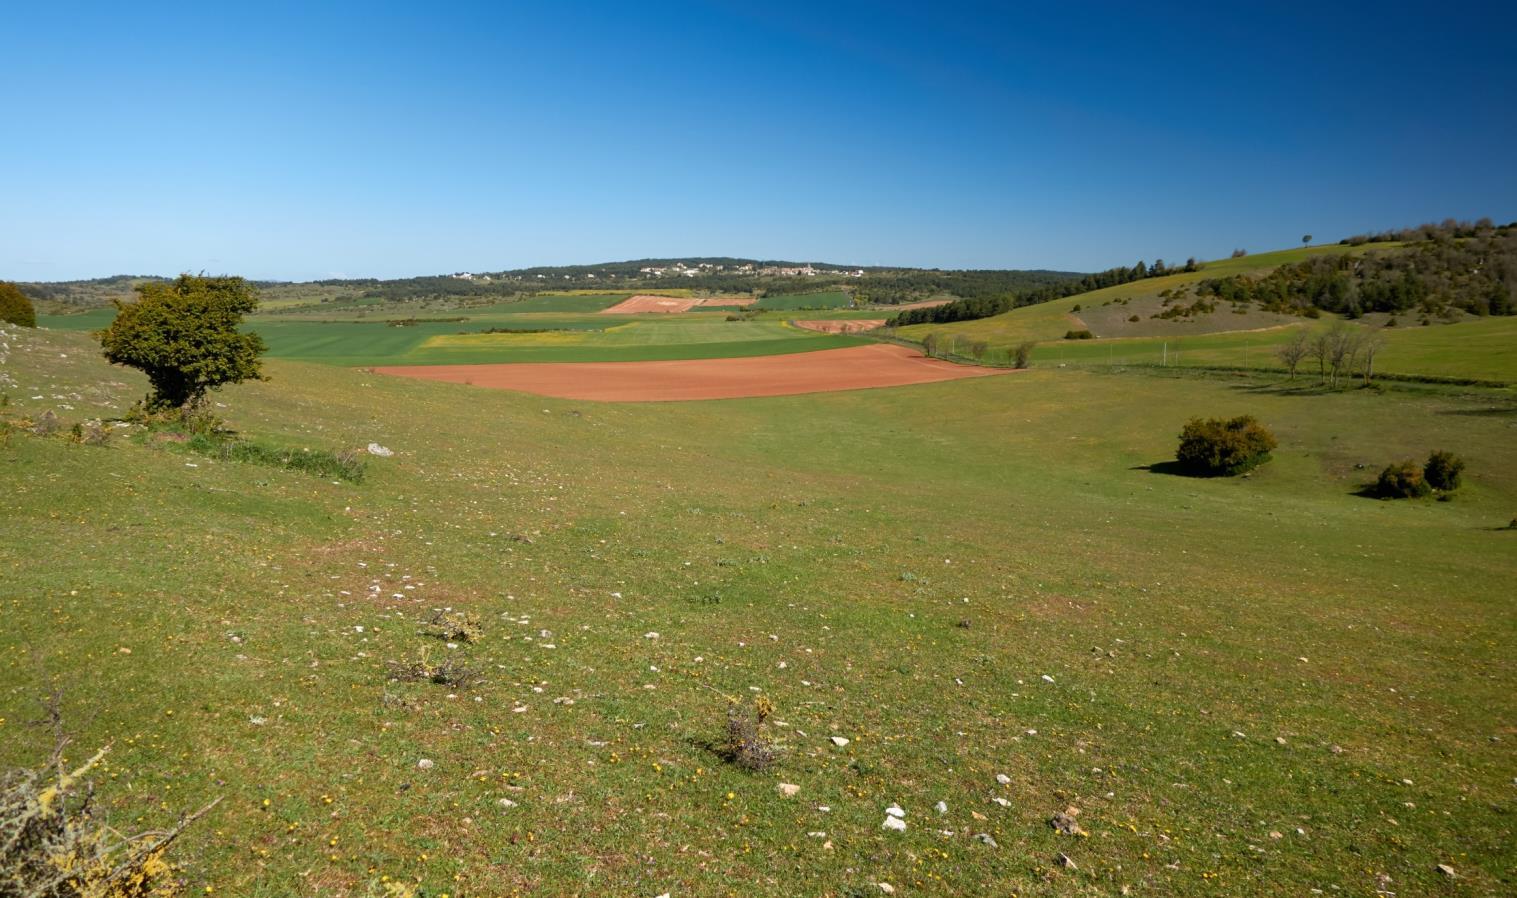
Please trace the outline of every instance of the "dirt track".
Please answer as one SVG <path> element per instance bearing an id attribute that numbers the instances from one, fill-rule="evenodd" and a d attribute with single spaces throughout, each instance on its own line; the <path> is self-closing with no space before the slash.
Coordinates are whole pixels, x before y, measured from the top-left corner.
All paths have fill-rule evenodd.
<path id="1" fill-rule="evenodd" d="M 503 389 L 570 399 L 617 402 L 670 401 L 788 395 L 916 384 L 1010 373 L 1005 369 L 964 366 L 925 357 L 911 349 L 891 344 L 874 344 L 857 347 L 761 357 L 669 361 L 409 366 L 377 367 L 377 373 Z"/>

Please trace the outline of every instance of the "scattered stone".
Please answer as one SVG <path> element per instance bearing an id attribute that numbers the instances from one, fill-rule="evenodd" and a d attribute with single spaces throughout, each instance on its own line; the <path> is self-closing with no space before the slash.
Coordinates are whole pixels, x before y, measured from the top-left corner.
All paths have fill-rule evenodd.
<path id="1" fill-rule="evenodd" d="M 433 761 L 429 759 L 423 758 L 418 761 L 417 764 L 418 769 L 425 770 L 431 769 L 435 766 Z"/>
<path id="2" fill-rule="evenodd" d="M 900 832 L 904 832 L 907 828 L 907 824 L 903 819 L 893 816 L 887 816 L 882 823 L 882 828 Z"/>
<path id="3" fill-rule="evenodd" d="M 1458 878 L 1454 868 L 1447 864 L 1440 863 L 1435 866 L 1436 871 L 1450 879 Z"/>
<path id="4" fill-rule="evenodd" d="M 1009 785 L 1011 781 L 1010 777 L 1002 772 L 995 775 L 996 782 L 1002 785 Z"/>
<path id="5" fill-rule="evenodd" d="M 991 848 L 997 848 L 998 844 L 990 834 L 982 832 L 974 835 L 974 839 Z"/>
<path id="6" fill-rule="evenodd" d="M 1055 855 L 1055 862 L 1060 866 L 1070 870 L 1078 870 L 1077 864 L 1068 856 L 1062 852 Z"/>
<path id="7" fill-rule="evenodd" d="M 793 797 L 799 793 L 800 789 L 799 785 L 787 783 L 779 783 L 777 787 L 780 794 L 784 797 Z"/>
<path id="8" fill-rule="evenodd" d="M 1274 738 L 1277 745 L 1286 745 L 1286 740 L 1283 736 L 1278 736 Z"/>
<path id="9" fill-rule="evenodd" d="M 501 807 L 507 809 L 513 808 L 518 806 L 518 803 L 508 798 L 503 797 L 498 800 L 497 804 Z"/>
<path id="10" fill-rule="evenodd" d="M 948 811 L 948 807 L 945 801 L 940 801 L 935 804 L 935 809 L 939 815 L 945 815 Z"/>
<path id="11" fill-rule="evenodd" d="M 372 455 L 379 457 L 390 457 L 395 454 L 392 450 L 376 442 L 370 442 L 367 447 L 367 452 Z"/>
<path id="12" fill-rule="evenodd" d="M 660 634 L 655 631 L 650 631 L 644 634 L 644 638 L 651 639 L 656 639 L 660 638 Z"/>
<path id="13" fill-rule="evenodd" d="M 879 882 L 877 885 L 880 891 L 885 894 L 895 894 L 895 888 L 889 882 Z"/>
<path id="14" fill-rule="evenodd" d="M 904 810 L 895 804 L 893 804 L 886 808 L 887 815 L 898 818 L 904 818 L 905 814 Z"/>
<path id="15" fill-rule="evenodd" d="M 1003 807 L 1011 807 L 1011 802 L 1003 797 L 997 796 L 992 796 L 990 800 L 995 803 Z"/>
<path id="16" fill-rule="evenodd" d="M 837 748 L 846 747 L 851 741 L 847 738 L 839 736 L 833 736 L 829 739 Z"/>
<path id="17" fill-rule="evenodd" d="M 1044 681 L 1048 683 L 1054 683 L 1055 681 L 1053 677 L 1045 674 L 1040 678 Z"/>

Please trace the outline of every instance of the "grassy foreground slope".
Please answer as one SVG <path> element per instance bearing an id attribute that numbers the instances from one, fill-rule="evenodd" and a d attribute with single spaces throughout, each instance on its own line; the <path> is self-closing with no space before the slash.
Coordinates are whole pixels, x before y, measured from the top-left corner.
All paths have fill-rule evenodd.
<path id="1" fill-rule="evenodd" d="M 1514 605 L 1517 533 L 1498 529 L 1517 512 L 1512 406 L 1497 398 L 1355 392 L 1305 397 L 1202 380 L 1051 370 L 901 389 L 689 404 L 597 405 L 379 377 L 337 367 L 274 360 L 270 380 L 217 394 L 230 423 L 263 439 L 332 450 L 376 440 L 393 449 L 358 486 L 125 443 L 102 449 L 12 433 L 0 449 L 0 764 L 44 758 L 51 736 L 29 724 L 50 681 L 63 685 L 78 752 L 115 742 L 102 799 L 113 820 L 151 825 L 218 795 L 226 798 L 179 846 L 191 887 L 240 896 L 373 894 L 384 877 L 423 884 L 429 894 L 841 895 L 878 893 L 1063 895 L 1364 894 L 1510 895 L 1513 885 Z M 54 409 L 66 420 L 119 413 L 145 389 L 135 374 L 105 367 L 82 335 L 8 332 L 1 367 L 12 416 Z M 1186 416 L 1253 412 L 1281 437 L 1276 459 L 1247 480 L 1195 481 L 1143 469 L 1169 457 Z M 1450 447 L 1469 459 L 1468 485 L 1453 502 L 1378 502 L 1353 495 L 1379 464 Z M 759 691 L 773 700 L 785 755 L 769 773 L 744 774 L 712 755 L 727 700 Z M 386 661 L 414 658 L 423 649 L 477 666 L 487 681 L 472 690 L 386 682 Z M 438 607 L 476 610 L 487 626 L 482 642 L 452 649 L 417 632 Z M 1056 835 L 1047 819 L 1073 804 L 1088 838 Z M 890 803 L 906 809 L 906 833 L 881 829 Z"/>

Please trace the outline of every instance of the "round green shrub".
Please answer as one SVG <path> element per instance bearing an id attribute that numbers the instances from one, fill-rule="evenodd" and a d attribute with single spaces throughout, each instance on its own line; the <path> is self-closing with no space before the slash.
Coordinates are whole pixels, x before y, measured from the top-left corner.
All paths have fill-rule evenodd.
<path id="1" fill-rule="evenodd" d="M 25 327 L 36 327 L 35 309 L 31 300 L 13 283 L 0 282 L 0 322 L 5 322 Z"/>
<path id="2" fill-rule="evenodd" d="M 1197 476 L 1231 476 L 1250 470 L 1267 461 L 1278 442 L 1253 416 L 1243 415 L 1228 420 L 1195 418 L 1186 424 L 1181 434 L 1176 459 L 1183 470 Z"/>
<path id="3" fill-rule="evenodd" d="M 1462 472 L 1465 466 L 1464 461 L 1452 453 L 1440 450 L 1431 453 L 1424 467 L 1424 476 L 1429 486 L 1435 489 L 1447 491 L 1455 490 L 1460 486 Z"/>
<path id="4" fill-rule="evenodd" d="M 1380 474 L 1376 484 L 1376 494 L 1383 498 L 1417 498 L 1427 496 L 1432 488 L 1428 483 L 1422 468 L 1413 461 L 1408 460 L 1387 467 Z"/>

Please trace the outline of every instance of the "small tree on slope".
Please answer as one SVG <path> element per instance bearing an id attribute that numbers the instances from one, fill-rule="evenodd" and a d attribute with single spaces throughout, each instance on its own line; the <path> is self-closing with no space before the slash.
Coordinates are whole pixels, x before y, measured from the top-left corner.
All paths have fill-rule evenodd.
<path id="1" fill-rule="evenodd" d="M 209 389 L 262 377 L 258 355 L 266 348 L 260 336 L 239 331 L 243 316 L 258 306 L 255 288 L 239 277 L 207 277 L 184 274 L 171 283 L 145 283 L 136 288 L 140 298 L 132 304 L 116 302 L 118 313 L 111 325 L 98 334 L 107 360 L 144 371 L 153 387 L 147 402 L 150 409 L 167 409 L 197 405 Z"/>

